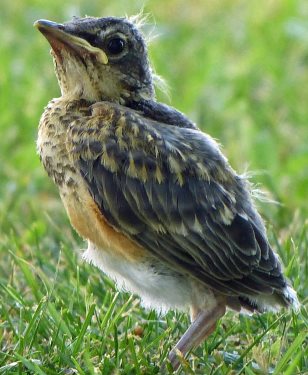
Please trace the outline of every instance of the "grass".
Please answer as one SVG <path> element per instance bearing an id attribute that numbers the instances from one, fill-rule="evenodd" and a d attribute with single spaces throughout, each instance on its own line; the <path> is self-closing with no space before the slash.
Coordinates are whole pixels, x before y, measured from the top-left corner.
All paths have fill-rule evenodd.
<path id="1" fill-rule="evenodd" d="M 214 1 L 150 0 L 145 3 L 145 10 L 154 15 L 160 37 L 152 42 L 150 50 L 157 72 L 166 78 L 171 88 L 171 103 L 194 119 L 205 130 L 220 141 L 233 166 L 240 172 L 246 169 L 259 172 L 252 178 L 280 205 L 259 204 L 260 209 L 267 222 L 270 239 L 285 264 L 285 271 L 297 290 L 303 306 L 299 314 L 291 312 L 246 316 L 229 313 L 221 321 L 214 334 L 183 363 L 180 372 L 190 374 L 285 374 L 308 374 L 307 330 L 308 248 L 307 218 L 308 214 L 308 133 L 308 47 L 308 7 L 305 0 L 249 1 Z M 171 311 L 165 317 L 143 309 L 137 297 L 118 292 L 112 282 L 96 269 L 80 260 L 81 249 L 86 246 L 70 227 L 55 188 L 44 173 L 35 151 L 36 127 L 45 104 L 59 93 L 46 41 L 31 26 L 35 19 L 42 18 L 63 21 L 74 15 L 118 15 L 138 13 L 143 3 L 132 0 L 128 9 L 125 1 L 109 2 L 77 0 L 71 1 L 16 0 L 7 3 L 1 8 L 0 79 L 0 312 L 0 374 L 149 374 L 172 373 L 169 367 L 161 369 L 169 350 L 188 326 L 188 316 Z M 159 92 L 159 99 L 169 101 Z"/>

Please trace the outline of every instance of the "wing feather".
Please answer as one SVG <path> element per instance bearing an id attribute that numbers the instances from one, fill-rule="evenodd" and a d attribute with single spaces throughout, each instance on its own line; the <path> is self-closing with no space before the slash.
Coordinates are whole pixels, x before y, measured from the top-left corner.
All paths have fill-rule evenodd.
<path id="1" fill-rule="evenodd" d="M 285 288 L 286 282 L 281 272 L 280 265 L 267 240 L 263 224 L 252 203 L 244 180 L 235 174 L 213 140 L 198 130 L 163 124 L 144 117 L 133 111 L 111 103 L 104 103 L 103 111 L 106 115 L 91 117 L 79 124 L 78 132 L 75 125 L 68 130 L 68 147 L 76 166 L 80 171 L 96 203 L 107 220 L 117 229 L 141 245 L 157 258 L 166 262 L 173 268 L 193 277 L 223 293 L 231 295 L 248 295 L 271 292 Z"/>

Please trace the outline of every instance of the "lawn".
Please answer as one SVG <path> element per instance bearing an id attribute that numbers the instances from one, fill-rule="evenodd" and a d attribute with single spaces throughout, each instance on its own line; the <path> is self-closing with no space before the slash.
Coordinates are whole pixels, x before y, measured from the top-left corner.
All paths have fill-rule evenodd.
<path id="1" fill-rule="evenodd" d="M 156 70 L 170 85 L 170 96 L 158 91 L 158 98 L 184 112 L 204 130 L 219 140 L 233 167 L 240 172 L 251 171 L 252 179 L 276 205 L 259 201 L 258 206 L 267 223 L 269 237 L 285 265 L 285 272 L 298 292 L 303 307 L 298 314 L 286 311 L 250 316 L 228 313 L 208 340 L 191 354 L 178 373 L 191 374 L 286 374 L 308 374 L 307 324 L 308 278 L 308 43 L 308 3 L 304 0 L 249 1 L 175 0 L 155 0 L 127 2 L 123 0 L 111 2 L 78 0 L 72 1 L 15 0 L 1 4 L 0 21 L 0 340 L 0 374 L 172 374 L 168 366 L 161 370 L 170 349 L 188 326 L 188 316 L 172 311 L 164 316 L 142 309 L 138 297 L 117 291 L 113 283 L 98 270 L 82 261 L 81 254 L 86 245 L 71 228 L 55 188 L 43 170 L 35 150 L 37 124 L 47 102 L 59 94 L 47 43 L 32 25 L 37 18 L 45 18 L 61 22 L 75 15 L 131 15 L 139 12 L 142 6 L 150 14 L 145 32 L 156 35 L 150 45 L 150 54 Z"/>

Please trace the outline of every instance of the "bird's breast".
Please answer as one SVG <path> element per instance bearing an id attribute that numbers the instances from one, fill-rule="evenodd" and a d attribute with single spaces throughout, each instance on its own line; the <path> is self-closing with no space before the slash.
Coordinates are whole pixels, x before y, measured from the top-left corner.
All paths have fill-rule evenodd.
<path id="1" fill-rule="evenodd" d="M 123 234 L 112 227 L 104 217 L 89 193 L 81 177 L 78 183 L 78 188 L 73 189 L 67 186 L 60 187 L 60 194 L 64 205 L 70 219 L 72 225 L 83 238 L 88 240 L 94 244 L 98 248 L 102 251 L 112 254 L 116 257 L 123 258 L 131 262 L 136 262 L 146 257 L 146 251 Z"/>
<path id="2" fill-rule="evenodd" d="M 48 105 L 40 121 L 37 144 L 37 148 L 42 162 L 48 174 L 53 180 L 58 187 L 65 208 L 72 224 L 81 237 L 90 241 L 103 251 L 108 252 L 132 262 L 145 257 L 145 250 L 132 241 L 123 234 L 113 228 L 105 218 L 92 198 L 82 177 L 69 156 L 66 144 L 67 130 L 69 125 L 78 118 L 89 114 L 81 108 L 83 103 L 69 103 L 59 99 L 54 99 Z"/>

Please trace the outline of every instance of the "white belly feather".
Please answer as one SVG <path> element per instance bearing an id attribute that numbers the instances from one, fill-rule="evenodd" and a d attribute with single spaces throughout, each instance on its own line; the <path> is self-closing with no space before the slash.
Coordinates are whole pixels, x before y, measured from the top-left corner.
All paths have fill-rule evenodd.
<path id="1" fill-rule="evenodd" d="M 170 308 L 187 311 L 192 303 L 192 291 L 191 284 L 187 278 L 177 274 L 172 274 L 169 269 L 163 270 L 164 272 L 159 272 L 149 264 L 141 263 L 138 264 L 129 262 L 126 260 L 99 249 L 97 249 L 93 243 L 89 242 L 88 248 L 83 255 L 84 259 L 98 267 L 112 279 L 116 282 L 118 288 L 134 293 L 141 297 L 142 305 L 147 308 L 153 308 L 161 312 L 167 312 Z"/>

